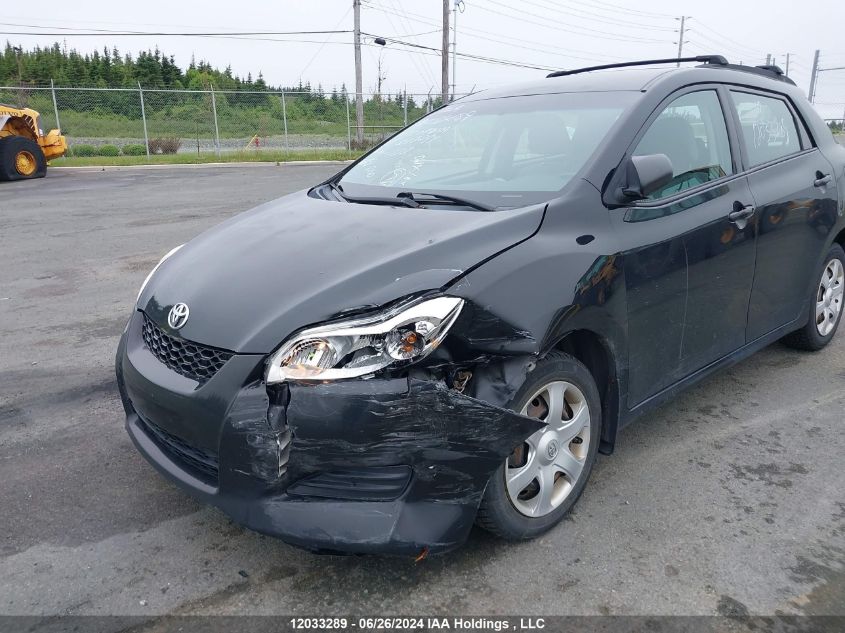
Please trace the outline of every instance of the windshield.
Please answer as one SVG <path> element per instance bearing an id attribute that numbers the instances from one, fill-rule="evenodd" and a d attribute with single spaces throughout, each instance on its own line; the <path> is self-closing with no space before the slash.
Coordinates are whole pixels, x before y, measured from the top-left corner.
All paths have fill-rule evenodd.
<path id="1" fill-rule="evenodd" d="M 477 201 L 493 207 L 516 207 L 549 200 L 575 176 L 621 114 L 638 96 L 633 92 L 595 92 L 533 95 L 458 102 L 436 111 L 390 139 L 349 169 L 339 182 L 346 194 L 362 196 L 393 196 L 401 192 L 450 194 Z"/>

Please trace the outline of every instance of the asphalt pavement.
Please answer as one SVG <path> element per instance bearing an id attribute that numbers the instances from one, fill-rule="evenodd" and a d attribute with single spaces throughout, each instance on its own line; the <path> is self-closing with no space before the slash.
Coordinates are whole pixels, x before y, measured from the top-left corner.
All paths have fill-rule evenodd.
<path id="1" fill-rule="evenodd" d="M 568 519 L 541 539 L 510 545 L 476 529 L 463 549 L 418 563 L 404 558 L 317 556 L 236 526 L 217 510 L 200 505 L 160 477 L 136 452 L 126 434 L 112 366 L 117 342 L 143 278 L 164 252 L 236 213 L 319 181 L 340 168 L 338 164 L 52 170 L 44 181 L 0 183 L 0 614 L 41 615 L 92 614 L 155 616 L 166 614 L 622 614 L 845 614 L 845 331 L 820 354 L 800 353 L 777 344 L 711 378 L 622 432 L 615 455 L 600 457 L 586 492 Z"/>

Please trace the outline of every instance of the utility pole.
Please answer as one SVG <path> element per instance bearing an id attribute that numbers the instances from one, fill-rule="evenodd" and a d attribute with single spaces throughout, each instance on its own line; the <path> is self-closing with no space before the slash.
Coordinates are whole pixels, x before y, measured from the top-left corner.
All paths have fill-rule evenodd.
<path id="1" fill-rule="evenodd" d="M 451 99 L 454 100 L 456 92 L 456 46 L 457 24 L 457 13 L 461 0 L 454 0 L 453 11 L 452 36 L 452 78 Z"/>
<path id="2" fill-rule="evenodd" d="M 678 48 L 677 57 L 680 59 L 682 56 L 685 32 L 685 20 L 692 17 L 690 16 L 683 16 L 683 15 L 679 18 L 675 18 L 680 20 L 680 24 L 678 44 Z M 677 62 L 676 66 L 680 67 L 680 62 Z"/>
<path id="3" fill-rule="evenodd" d="M 808 100 L 812 103 L 814 102 L 814 98 L 816 86 L 817 77 L 818 73 L 818 66 L 820 51 L 819 49 L 815 49 L 814 58 L 812 68 L 808 96 Z"/>
<path id="4" fill-rule="evenodd" d="M 441 97 L 443 106 L 448 102 L 449 92 L 449 12 L 449 0 L 442 0 L 442 10 L 443 14 L 442 35 L 441 66 Z"/>
<path id="5" fill-rule="evenodd" d="M 789 77 L 790 59 L 791 54 L 787 52 L 786 57 L 786 62 L 785 73 L 786 77 Z"/>
<path id="6" fill-rule="evenodd" d="M 143 124 L 143 128 L 145 145 L 147 158 L 150 158 L 150 149 L 145 112 L 145 107 L 143 93 L 140 82 L 138 82 L 139 95 L 140 99 L 141 113 Z M 214 96 L 212 90 L 212 103 L 214 106 Z M 216 125 L 216 106 L 215 108 L 214 115 Z"/>
<path id="7" fill-rule="evenodd" d="M 59 113 L 57 105 L 56 93 L 53 80 L 51 77 L 51 87 L 52 99 L 54 107 L 54 111 L 56 123 L 55 127 L 61 131 L 61 127 L 59 119 Z"/>
<path id="8" fill-rule="evenodd" d="M 768 66 L 771 64 L 771 53 L 767 54 L 765 65 Z"/>
<path id="9" fill-rule="evenodd" d="M 360 13 L 361 7 L 360 0 L 353 0 L 354 18 L 354 46 L 356 105 L 356 140 L 359 144 L 363 144 L 364 121 L 362 68 L 361 51 L 361 34 Z"/>

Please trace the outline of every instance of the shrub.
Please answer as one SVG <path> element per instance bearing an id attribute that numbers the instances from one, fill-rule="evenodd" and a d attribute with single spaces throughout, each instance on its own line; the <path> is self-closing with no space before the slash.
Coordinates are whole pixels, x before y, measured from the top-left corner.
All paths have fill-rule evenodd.
<path id="1" fill-rule="evenodd" d="M 160 138 L 150 139 L 149 144 L 149 149 L 152 154 L 176 154 L 181 146 L 181 139 L 174 137 L 167 138 Z"/>
<path id="2" fill-rule="evenodd" d="M 122 154 L 126 156 L 141 156 L 146 154 L 146 147 L 142 144 L 127 144 L 122 147 Z"/>
<path id="3" fill-rule="evenodd" d="M 118 147 L 110 144 L 100 146 L 97 150 L 97 155 L 103 157 L 115 157 L 120 155 L 120 151 Z"/>
<path id="4" fill-rule="evenodd" d="M 79 144 L 71 146 L 71 150 L 70 155 L 78 157 L 92 157 L 97 155 L 97 149 L 95 146 L 87 144 Z"/>
<path id="5" fill-rule="evenodd" d="M 352 139 L 350 145 L 350 149 L 354 151 L 364 151 L 368 150 L 372 148 L 376 145 L 381 142 L 381 138 L 377 140 L 365 138 L 360 142 L 356 139 Z"/>

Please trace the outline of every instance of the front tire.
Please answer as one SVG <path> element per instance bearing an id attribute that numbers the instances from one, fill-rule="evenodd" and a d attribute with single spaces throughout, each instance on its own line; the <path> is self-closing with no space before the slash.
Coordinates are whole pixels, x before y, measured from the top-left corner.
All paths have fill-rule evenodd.
<path id="1" fill-rule="evenodd" d="M 818 274 L 810 304 L 810 313 L 808 323 L 802 328 L 784 337 L 783 342 L 793 348 L 810 351 L 820 350 L 830 342 L 835 334 L 841 321 L 843 309 L 843 291 L 845 291 L 845 250 L 838 244 L 834 244 L 827 253 L 821 270 Z"/>
<path id="2" fill-rule="evenodd" d="M 46 176 L 46 160 L 43 152 L 40 147 L 35 141 L 21 136 L 11 136 L 0 139 L 0 180 L 11 181 L 25 179 L 40 178 Z"/>
<path id="3" fill-rule="evenodd" d="M 530 417 L 541 419 L 547 425 L 526 439 L 493 474 L 488 484 L 477 515 L 477 523 L 483 528 L 507 540 L 526 540 L 539 536 L 560 522 L 576 502 L 583 490 L 596 458 L 601 431 L 601 405 L 598 389 L 588 369 L 574 357 L 560 352 L 552 352 L 537 364 L 511 402 L 510 408 Z"/>

